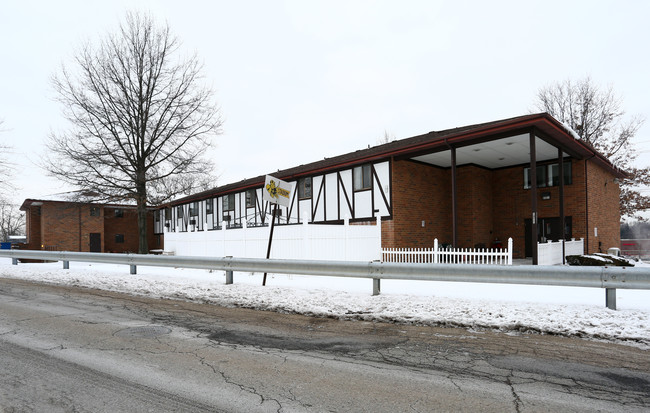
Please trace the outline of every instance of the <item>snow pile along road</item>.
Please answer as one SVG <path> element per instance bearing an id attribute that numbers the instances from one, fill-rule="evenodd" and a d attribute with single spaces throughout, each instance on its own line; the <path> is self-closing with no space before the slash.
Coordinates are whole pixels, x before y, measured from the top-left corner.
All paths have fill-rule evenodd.
<path id="1" fill-rule="evenodd" d="M 513 332 L 534 332 L 610 340 L 650 349 L 650 291 L 617 290 L 618 311 L 609 310 L 604 306 L 605 294 L 603 289 L 438 282 L 382 281 L 382 295 L 371 297 L 372 285 L 371 280 L 331 277 L 271 275 L 265 288 L 261 286 L 262 274 L 235 273 L 235 285 L 225 285 L 225 274 L 221 271 L 144 267 L 138 267 L 138 275 L 129 275 L 128 266 L 102 264 L 70 263 L 70 270 L 63 270 L 60 263 L 11 265 L 10 259 L 0 259 L 0 277 L 17 278 L 54 284 L 100 289 L 158 298 L 180 299 L 222 305 L 334 318 L 494 329 Z"/>

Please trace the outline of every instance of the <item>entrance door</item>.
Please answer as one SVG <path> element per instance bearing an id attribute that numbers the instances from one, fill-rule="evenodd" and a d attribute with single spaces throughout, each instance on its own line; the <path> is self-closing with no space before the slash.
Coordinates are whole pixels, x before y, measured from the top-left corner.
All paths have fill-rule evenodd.
<path id="1" fill-rule="evenodd" d="M 90 252 L 102 252 L 101 249 L 101 233 L 90 233 L 89 236 L 89 241 Z"/>
<path id="2" fill-rule="evenodd" d="M 555 242 L 561 240 L 562 232 L 561 221 L 560 217 L 552 217 L 550 218 L 539 218 L 537 224 L 537 231 L 538 237 L 537 242 L 545 242 L 550 240 Z M 533 246 L 531 242 L 532 228 L 532 219 L 525 219 L 525 253 L 526 257 L 532 257 L 533 253 Z M 565 216 L 565 239 L 570 239 L 572 236 L 572 216 Z"/>

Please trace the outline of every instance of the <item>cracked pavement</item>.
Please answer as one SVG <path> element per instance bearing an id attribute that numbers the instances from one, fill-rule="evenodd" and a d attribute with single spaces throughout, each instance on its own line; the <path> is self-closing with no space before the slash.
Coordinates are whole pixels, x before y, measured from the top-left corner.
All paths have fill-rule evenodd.
<path id="1" fill-rule="evenodd" d="M 153 299 L 95 290 L 37 284 L 0 278 L 0 412 L 218 411 L 229 412 L 387 412 L 474 411 L 527 412 L 648 411 L 650 404 L 650 358 L 647 350 L 611 343 L 536 334 L 507 334 L 493 331 L 338 320 L 224 307 L 191 302 Z"/>

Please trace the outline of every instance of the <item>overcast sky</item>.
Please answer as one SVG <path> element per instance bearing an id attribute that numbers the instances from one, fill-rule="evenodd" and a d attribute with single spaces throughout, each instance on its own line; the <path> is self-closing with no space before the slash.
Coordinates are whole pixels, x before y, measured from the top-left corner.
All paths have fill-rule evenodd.
<path id="1" fill-rule="evenodd" d="M 149 11 L 162 25 L 166 22 L 182 41 L 184 53 L 196 52 L 205 63 L 204 72 L 225 118 L 224 133 L 216 138 L 214 155 L 220 176 L 217 186 L 375 145 L 385 132 L 398 139 L 433 131 L 531 113 L 537 89 L 553 82 L 590 76 L 596 85 L 611 86 L 622 96 L 626 112 L 650 118 L 650 25 L 650 2 L 646 1 L 341 1 L 178 1 L 0 0 L 0 119 L 4 119 L 0 140 L 13 145 L 18 190 L 13 196 L 16 202 L 69 190 L 37 167 L 49 132 L 67 129 L 49 79 L 64 63 L 69 64 L 83 41 L 93 42 L 119 25 L 127 10 Z M 636 137 L 642 163 L 650 163 L 650 119 Z"/>

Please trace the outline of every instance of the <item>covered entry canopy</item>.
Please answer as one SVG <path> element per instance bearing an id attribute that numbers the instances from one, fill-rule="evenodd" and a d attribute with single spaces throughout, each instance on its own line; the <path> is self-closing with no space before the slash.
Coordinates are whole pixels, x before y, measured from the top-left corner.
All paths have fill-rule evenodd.
<path id="1" fill-rule="evenodd" d="M 592 158 L 603 167 L 622 177 L 626 175 L 617 169 L 601 154 L 580 139 L 567 127 L 546 113 L 541 113 L 514 118 L 430 133 L 394 142 L 403 148 L 397 152 L 411 159 L 443 167 L 451 167 L 451 148 L 456 148 L 456 166 L 471 164 L 493 169 L 525 164 L 530 162 L 530 133 L 535 135 L 535 155 L 538 162 L 557 159 L 558 149 L 562 150 L 564 155 L 580 159 Z"/>
<path id="2" fill-rule="evenodd" d="M 604 156 L 582 141 L 568 128 L 546 113 L 542 113 L 510 119 L 437 132 L 432 132 L 394 143 L 402 145 L 393 156 L 397 159 L 405 159 L 451 169 L 452 183 L 452 230 L 453 244 L 457 245 L 457 220 L 458 214 L 457 177 L 456 170 L 457 166 L 472 165 L 491 170 L 519 166 L 528 166 L 530 172 L 531 204 L 530 219 L 533 223 L 529 241 L 535 246 L 537 241 L 537 162 L 557 161 L 560 170 L 558 176 L 563 176 L 564 159 L 570 156 L 575 159 L 588 159 L 599 165 L 616 177 L 622 178 L 626 174 L 613 166 Z M 559 222 L 564 222 L 564 182 L 560 179 L 559 190 Z M 537 264 L 537 248 L 532 250 L 533 264 Z M 561 225 L 562 239 L 565 238 L 564 225 Z M 411 141 L 411 147 L 405 147 L 406 141 Z"/>

